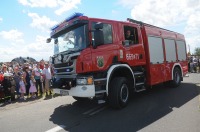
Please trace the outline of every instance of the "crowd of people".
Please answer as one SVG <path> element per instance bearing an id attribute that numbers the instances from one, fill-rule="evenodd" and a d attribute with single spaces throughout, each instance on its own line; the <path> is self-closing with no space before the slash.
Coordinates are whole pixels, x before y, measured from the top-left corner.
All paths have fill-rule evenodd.
<path id="1" fill-rule="evenodd" d="M 50 64 L 47 63 L 49 62 L 34 62 L 36 63 L 32 63 L 16 64 L 10 64 L 12 63 L 2 64 L 0 67 L 0 99 L 1 103 L 10 103 L 13 101 L 17 100 L 22 101 L 31 98 L 33 99 L 41 97 L 46 97 L 52 94 L 52 90 L 50 88 L 50 80 L 52 79 L 53 71 Z"/>
<path id="2" fill-rule="evenodd" d="M 188 72 L 191 73 L 199 73 L 200 71 L 200 59 L 198 57 L 194 56 L 190 56 L 188 60 Z"/>

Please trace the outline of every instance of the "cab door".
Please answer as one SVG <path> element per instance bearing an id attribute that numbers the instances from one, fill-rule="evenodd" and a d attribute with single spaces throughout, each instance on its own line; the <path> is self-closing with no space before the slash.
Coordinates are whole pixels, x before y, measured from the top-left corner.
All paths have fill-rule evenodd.
<path id="1" fill-rule="evenodd" d="M 101 44 L 97 46 L 92 48 L 91 51 L 92 55 L 93 71 L 103 71 L 107 70 L 112 63 L 115 58 L 117 59 L 118 53 L 117 51 L 118 47 L 116 42 L 114 42 L 113 27 L 114 29 L 113 23 L 105 21 L 105 22 L 94 21 L 92 22 L 91 23 L 91 28 L 92 32 L 91 33 L 91 38 L 93 45 L 94 46 L 97 40 L 95 40 L 94 36 L 94 32 L 96 32 L 95 26 L 97 23 L 101 23 L 102 25 L 102 29 L 98 29 L 103 33 L 103 40 L 102 44 Z"/>
<path id="2" fill-rule="evenodd" d="M 135 24 L 124 24 L 122 28 L 123 28 L 124 32 L 123 42 L 123 46 L 125 54 L 125 59 L 124 61 L 131 66 L 139 66 L 144 65 L 146 64 L 146 60 L 145 56 L 144 47 L 143 43 L 142 36 L 139 26 Z"/>

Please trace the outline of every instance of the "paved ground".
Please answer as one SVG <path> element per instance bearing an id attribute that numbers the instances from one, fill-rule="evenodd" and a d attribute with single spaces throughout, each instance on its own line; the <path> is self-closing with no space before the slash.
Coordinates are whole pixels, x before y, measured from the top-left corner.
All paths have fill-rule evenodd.
<path id="1" fill-rule="evenodd" d="M 34 101 L 15 103 L 0 107 L 0 132 L 28 132 L 40 132 L 73 131 L 89 132 L 98 131 L 128 131 L 132 132 L 136 131 L 147 132 L 192 132 L 200 132 L 200 99 L 199 95 L 200 91 L 200 74 L 191 73 L 189 77 L 185 77 L 180 87 L 174 89 L 172 88 L 167 88 L 162 85 L 153 88 L 154 89 L 137 94 L 131 99 L 127 107 L 121 110 L 116 110 L 111 108 L 105 104 L 99 105 L 92 101 L 81 103 L 76 102 L 72 97 L 56 97 L 52 99 L 43 100 L 42 98 Z"/>

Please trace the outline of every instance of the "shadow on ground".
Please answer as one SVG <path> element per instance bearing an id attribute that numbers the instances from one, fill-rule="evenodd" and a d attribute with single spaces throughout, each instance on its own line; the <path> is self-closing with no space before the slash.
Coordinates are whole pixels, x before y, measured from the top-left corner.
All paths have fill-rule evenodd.
<path id="1" fill-rule="evenodd" d="M 91 101 L 82 103 L 74 102 L 73 104 L 69 104 L 63 105 L 55 109 L 54 113 L 51 115 L 50 120 L 55 124 L 68 126 L 63 129 L 70 131 L 79 131 L 84 132 L 95 131 L 102 131 L 106 132 L 113 131 L 138 131 L 147 126 L 160 119 L 173 111 L 173 108 L 179 108 L 194 98 L 199 95 L 199 87 L 194 84 L 188 83 L 183 83 L 177 88 L 168 88 L 161 85 L 157 86 L 150 90 L 140 93 L 136 94 L 131 98 L 127 107 L 123 109 L 119 110 L 113 109 L 109 107 L 103 111 L 93 116 L 88 117 L 83 115 L 82 113 L 89 108 L 99 106 Z"/>

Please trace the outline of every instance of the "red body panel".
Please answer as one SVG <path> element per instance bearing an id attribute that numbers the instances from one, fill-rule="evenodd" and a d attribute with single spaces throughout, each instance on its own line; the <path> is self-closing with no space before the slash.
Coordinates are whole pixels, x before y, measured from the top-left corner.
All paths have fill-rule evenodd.
<path id="1" fill-rule="evenodd" d="M 177 62 L 166 62 L 166 58 L 164 42 L 163 40 L 164 38 L 168 38 L 176 40 L 181 40 L 185 41 L 184 36 L 180 34 L 170 31 L 161 29 L 153 26 L 144 26 L 142 30 L 144 40 L 144 44 L 146 55 L 147 63 L 146 67 L 147 71 L 147 83 L 150 85 L 154 85 L 163 82 L 167 81 L 172 80 L 172 77 L 173 67 L 175 63 L 180 63 L 183 70 L 183 75 L 185 75 L 187 73 L 188 69 L 187 65 L 187 61 L 185 61 L 179 62 L 177 52 L 176 53 L 176 58 Z M 147 38 L 147 36 L 153 36 L 160 37 L 162 38 L 164 58 L 164 62 L 161 64 L 151 64 L 150 62 L 149 45 Z M 177 51 L 177 46 L 176 49 Z"/>
<path id="2" fill-rule="evenodd" d="M 184 36 L 180 34 L 170 31 L 153 26 L 149 25 L 142 25 L 135 23 L 128 22 L 124 22 L 109 20 L 92 18 L 84 17 L 80 17 L 79 19 L 89 20 L 89 30 L 91 30 L 91 22 L 100 22 L 107 23 L 112 25 L 112 32 L 113 42 L 110 44 L 105 44 L 101 45 L 94 49 L 90 43 L 90 46 L 82 51 L 78 57 L 76 63 L 76 74 L 85 73 L 103 71 L 108 70 L 110 66 L 114 63 L 114 59 L 123 64 L 127 64 L 131 67 L 139 66 L 143 66 L 146 70 L 146 77 L 148 85 L 154 85 L 163 82 L 167 81 L 172 80 L 172 73 L 175 63 L 180 64 L 183 71 L 184 76 L 187 72 L 187 61 L 178 61 L 178 56 L 176 52 L 176 62 L 166 62 L 165 48 L 164 43 L 164 38 L 169 38 L 175 40 L 181 40 L 185 42 Z M 157 64 L 150 64 L 150 54 L 149 47 L 148 36 L 154 36 L 162 38 L 163 50 L 164 55 L 164 59 L 163 63 Z M 124 37 L 124 33 L 123 26 L 128 26 L 132 27 L 137 28 L 138 34 L 138 44 L 127 47 L 123 45 Z M 92 33 L 90 32 L 88 33 L 89 39 L 89 43 L 93 42 L 92 41 Z M 133 57 L 130 61 L 129 58 L 128 60 L 129 56 Z M 123 57 L 120 56 L 120 53 L 123 53 Z M 101 65 L 98 65 L 99 61 L 101 61 Z M 176 49 L 177 51 L 177 46 Z"/>

